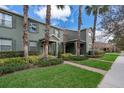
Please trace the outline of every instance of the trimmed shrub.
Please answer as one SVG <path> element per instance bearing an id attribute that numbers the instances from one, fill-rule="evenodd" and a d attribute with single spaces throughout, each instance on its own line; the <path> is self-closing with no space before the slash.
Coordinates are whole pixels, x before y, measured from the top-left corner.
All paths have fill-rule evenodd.
<path id="1" fill-rule="evenodd" d="M 51 65 L 55 65 L 60 64 L 64 62 L 62 59 L 58 58 L 54 59 L 50 59 L 49 61 Z"/>
<path id="2" fill-rule="evenodd" d="M 53 65 L 55 65 L 63 63 L 63 60 L 61 59 L 56 58 L 54 59 L 50 59 L 46 60 L 40 59 L 39 60 L 37 65 L 41 67 Z"/>
<path id="3" fill-rule="evenodd" d="M 95 50 L 95 52 L 94 50 L 95 54 L 94 56 L 92 51 L 89 51 L 87 56 L 93 58 L 97 58 L 101 57 L 106 53 L 104 51 L 100 50 Z"/>
<path id="4" fill-rule="evenodd" d="M 24 53 L 23 51 L 7 51 L 3 52 L 0 52 L 0 58 L 10 58 L 19 57 L 23 57 Z M 40 53 L 37 51 L 29 51 L 29 55 L 38 55 Z"/>
<path id="5" fill-rule="evenodd" d="M 61 58 L 65 60 L 71 59 L 69 58 L 72 56 L 74 55 L 70 53 L 64 53 L 66 54 L 61 54 Z"/>
<path id="6" fill-rule="evenodd" d="M 29 56 L 26 60 L 30 63 L 36 65 L 38 62 L 40 58 L 39 56 Z"/>
<path id="7" fill-rule="evenodd" d="M 24 58 L 7 58 L 9 59 L 4 59 L 2 60 L 1 58 L 0 62 L 1 60 L 0 65 L 0 74 L 4 74 L 9 73 L 20 70 L 28 68 L 28 64 Z"/>
<path id="8" fill-rule="evenodd" d="M 41 67 L 47 66 L 60 64 L 63 63 L 62 59 L 53 58 L 53 57 L 49 59 L 46 61 L 42 59 L 38 56 L 29 56 L 29 57 L 25 59 L 26 58 L 20 57 L 12 58 L 8 58 L 0 59 L 0 75 L 1 75 L 14 72 L 15 71 L 21 70 L 29 68 L 36 66 L 34 65 Z"/>
<path id="9" fill-rule="evenodd" d="M 88 59 L 88 57 L 84 56 L 70 56 L 69 59 L 73 61 L 74 60 L 75 61 L 79 61 Z"/>
<path id="10" fill-rule="evenodd" d="M 62 53 L 61 58 L 64 60 L 77 61 L 79 61 L 87 59 L 87 57 L 85 56 L 77 56 L 70 53 L 65 53 L 67 54 L 63 54 Z"/>

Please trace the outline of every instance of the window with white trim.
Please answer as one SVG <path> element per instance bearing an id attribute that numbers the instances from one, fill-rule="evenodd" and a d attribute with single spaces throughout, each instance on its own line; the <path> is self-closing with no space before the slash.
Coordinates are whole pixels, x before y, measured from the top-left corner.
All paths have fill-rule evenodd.
<path id="1" fill-rule="evenodd" d="M 12 16 L 7 14 L 1 13 L 0 14 L 0 25 L 3 26 L 12 28 Z"/>
<path id="2" fill-rule="evenodd" d="M 35 41 L 30 41 L 29 43 L 29 47 L 30 51 L 36 51 L 37 49 L 37 42 Z"/>
<path id="3" fill-rule="evenodd" d="M 37 32 L 37 24 L 32 22 L 30 22 L 29 27 L 29 32 Z"/>
<path id="4" fill-rule="evenodd" d="M 55 29 L 54 34 L 56 37 L 60 37 L 60 31 Z"/>
<path id="5" fill-rule="evenodd" d="M 0 51 L 12 51 L 12 40 L 2 39 L 0 39 Z"/>

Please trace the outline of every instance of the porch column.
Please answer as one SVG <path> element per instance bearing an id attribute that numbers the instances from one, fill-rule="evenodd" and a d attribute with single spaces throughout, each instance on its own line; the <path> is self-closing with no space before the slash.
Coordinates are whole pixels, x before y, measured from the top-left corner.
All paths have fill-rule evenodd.
<path id="1" fill-rule="evenodd" d="M 78 52 L 77 47 L 77 42 L 78 41 L 74 42 L 75 48 L 75 55 L 77 55 L 77 50 Z"/>
<path id="2" fill-rule="evenodd" d="M 66 53 L 66 44 L 67 43 L 63 42 L 64 48 L 64 53 Z"/>
<path id="3" fill-rule="evenodd" d="M 58 42 L 56 42 L 56 55 L 58 58 Z"/>

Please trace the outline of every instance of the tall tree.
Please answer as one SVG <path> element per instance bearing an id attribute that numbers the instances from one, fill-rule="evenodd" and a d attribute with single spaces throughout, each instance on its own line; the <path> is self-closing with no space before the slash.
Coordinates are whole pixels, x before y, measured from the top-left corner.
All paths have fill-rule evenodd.
<path id="1" fill-rule="evenodd" d="M 78 21 L 78 32 L 77 39 L 78 37 L 77 44 L 77 48 L 76 51 L 77 49 L 76 53 L 77 51 L 76 55 L 79 56 L 80 56 L 80 33 L 82 21 L 82 5 L 80 5 L 79 8 Z"/>
<path id="2" fill-rule="evenodd" d="M 109 37 L 110 36 L 114 37 L 113 38 L 113 40 L 108 40 L 112 42 L 110 43 L 114 43 L 116 44 L 118 48 L 123 49 L 124 49 L 124 41 L 123 43 L 124 35 L 124 6 L 110 6 L 109 8 L 109 12 L 107 14 L 101 15 L 100 27 L 99 28 L 104 30 L 105 31 L 105 35 Z"/>
<path id="3" fill-rule="evenodd" d="M 92 43 L 92 47 L 93 57 L 95 55 L 94 51 L 95 37 L 96 27 L 97 19 L 98 15 L 103 14 L 108 11 L 108 6 L 98 5 L 94 5 L 90 6 L 87 6 L 85 7 L 87 15 L 91 15 L 92 12 L 94 16 L 94 21 L 93 30 L 93 34 Z"/>
<path id="4" fill-rule="evenodd" d="M 47 5 L 46 14 L 46 31 L 45 36 L 44 49 L 44 59 L 47 60 L 48 59 L 48 55 L 49 47 L 48 48 L 49 44 L 49 35 L 50 27 L 51 13 L 51 5 Z M 63 9 L 65 7 L 62 5 L 57 5 L 58 10 L 59 9 Z"/>
<path id="5" fill-rule="evenodd" d="M 24 15 L 23 26 L 24 31 L 23 32 L 23 43 L 24 53 L 24 57 L 28 57 L 28 5 L 24 5 L 23 8 Z"/>

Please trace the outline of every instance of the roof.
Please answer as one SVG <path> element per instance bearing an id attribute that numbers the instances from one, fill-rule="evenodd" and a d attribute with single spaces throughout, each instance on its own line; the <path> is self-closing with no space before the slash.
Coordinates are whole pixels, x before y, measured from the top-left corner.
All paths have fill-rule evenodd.
<path id="1" fill-rule="evenodd" d="M 15 12 L 14 11 L 10 11 L 6 9 L 0 8 L 0 10 L 5 11 L 9 13 L 11 13 L 18 16 L 23 17 L 23 15 Z M 76 32 L 78 30 L 66 29 L 54 26 L 51 25 L 51 27 L 61 30 L 62 30 L 75 31 Z M 36 19 L 34 19 L 30 17 L 28 18 L 30 19 L 37 22 L 42 24 L 45 25 L 45 23 L 40 21 Z M 83 31 L 87 29 L 85 29 L 80 30 Z"/>
<path id="2" fill-rule="evenodd" d="M 66 41 L 67 42 L 74 42 L 78 40 L 79 39 L 74 39 Z M 79 41 L 82 43 L 87 41 L 81 40 Z"/>
<path id="3" fill-rule="evenodd" d="M 15 12 L 11 11 L 1 8 L 0 7 L 0 11 L 4 11 L 15 15 L 21 17 L 23 17 L 23 15 Z M 34 19 L 30 17 L 28 18 L 30 19 L 37 22 L 42 24 L 45 25 L 45 23 L 40 21 L 36 19 Z M 51 27 L 61 30 L 65 30 L 59 27 L 53 26 L 51 24 Z"/>

